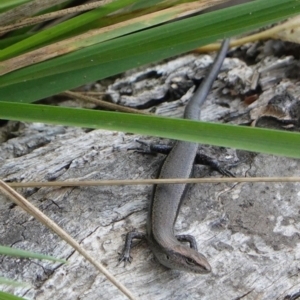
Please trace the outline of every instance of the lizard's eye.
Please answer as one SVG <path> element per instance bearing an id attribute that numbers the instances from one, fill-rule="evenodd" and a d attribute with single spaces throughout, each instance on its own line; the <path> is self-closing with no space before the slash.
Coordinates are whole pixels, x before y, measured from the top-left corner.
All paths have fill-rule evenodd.
<path id="1" fill-rule="evenodd" d="M 169 260 L 169 256 L 167 255 L 164 257 L 168 260 Z"/>
<path id="2" fill-rule="evenodd" d="M 187 258 L 185 260 L 188 265 L 196 265 L 195 261 L 193 259 Z"/>

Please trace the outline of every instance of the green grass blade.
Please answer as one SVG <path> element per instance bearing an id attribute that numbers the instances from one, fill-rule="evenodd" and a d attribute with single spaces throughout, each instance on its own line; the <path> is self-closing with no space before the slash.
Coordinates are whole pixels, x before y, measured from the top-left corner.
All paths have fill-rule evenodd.
<path id="1" fill-rule="evenodd" d="M 30 258 L 39 259 L 43 259 L 58 262 L 64 263 L 67 261 L 60 259 L 58 259 L 54 257 L 46 255 L 38 254 L 40 253 L 35 253 L 28 251 L 23 250 L 9 247 L 4 246 L 0 246 L 0 254 L 2 255 L 6 255 L 15 257 Z"/>
<path id="2" fill-rule="evenodd" d="M 7 47 L 15 43 L 33 35 L 33 33 L 24 33 L 26 34 L 14 35 L 10 36 L 5 38 L 6 39 L 0 39 L 0 49 L 6 48 Z"/>
<path id="3" fill-rule="evenodd" d="M 79 109 L 58 107 L 41 105 L 0 102 L 0 118 L 4 119 L 67 125 L 70 126 L 78 126 L 92 128 L 98 128 L 136 133 L 169 138 L 219 146 L 232 147 L 246 150 L 298 158 L 300 158 L 300 134 L 296 133 L 238 126 L 220 124 L 216 124 L 179 119 L 129 114 L 112 112 L 106 112 L 84 109 Z"/>
<path id="4" fill-rule="evenodd" d="M 102 43 L 44 62 L 14 72 L 0 77 L 0 99 L 12 101 L 27 102 L 35 101 L 84 84 L 90 82 L 111 76 L 140 65 L 160 60 L 189 51 L 199 46 L 215 41 L 216 39 L 241 33 L 282 19 L 300 12 L 300 1 L 292 0 L 275 0 L 271 1 L 262 0 L 249 3 L 239 7 L 233 7 L 223 10 L 183 20 L 122 37 Z"/>
<path id="5" fill-rule="evenodd" d="M 15 287 L 26 287 L 30 286 L 29 284 L 25 283 L 12 280 L 8 279 L 4 277 L 0 277 L 0 285 L 7 285 Z"/>
<path id="6" fill-rule="evenodd" d="M 0 300 L 27 300 L 24 298 L 18 297 L 8 293 L 1 291 L 0 292 Z"/>

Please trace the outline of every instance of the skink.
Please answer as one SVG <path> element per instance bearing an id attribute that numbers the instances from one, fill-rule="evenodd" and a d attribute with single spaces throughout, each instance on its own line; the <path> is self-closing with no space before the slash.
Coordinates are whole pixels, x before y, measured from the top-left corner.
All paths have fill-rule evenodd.
<path id="1" fill-rule="evenodd" d="M 189 235 L 174 235 L 174 225 L 187 188 L 187 184 L 159 184 L 154 187 L 153 194 L 147 221 L 147 234 L 133 231 L 127 234 L 125 246 L 120 261 L 131 261 L 130 250 L 132 239 L 137 238 L 146 238 L 155 256 L 161 264 L 169 268 L 194 272 L 197 273 L 207 273 L 211 271 L 210 265 L 204 256 L 198 252 L 194 237 Z M 191 176 L 194 162 L 199 144 L 188 142 L 179 141 L 176 142 L 163 164 L 160 171 L 159 178 L 187 178 Z M 194 120 L 198 120 L 203 102 L 204 102 L 225 58 L 230 40 L 226 39 L 223 43 L 220 51 L 217 56 L 209 73 L 185 108 L 184 118 Z M 181 243 L 182 242 L 190 242 L 190 247 Z"/>

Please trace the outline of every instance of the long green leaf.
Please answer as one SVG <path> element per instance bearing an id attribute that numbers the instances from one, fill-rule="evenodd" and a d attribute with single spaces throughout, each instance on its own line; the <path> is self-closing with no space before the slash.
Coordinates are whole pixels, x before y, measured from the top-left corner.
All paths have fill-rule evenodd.
<path id="1" fill-rule="evenodd" d="M 206 144 L 229 147 L 286 156 L 300 158 L 300 134 L 289 132 L 220 124 L 216 124 L 179 119 L 148 116 L 111 112 L 106 112 L 91 110 L 84 110 L 41 105 L 12 103 L 0 102 L 0 118 L 4 119 L 67 125 L 72 126 L 80 126 L 92 128 L 99 128 L 158 136 Z"/>
<path id="2" fill-rule="evenodd" d="M 26 283 L 22 282 L 20 282 L 8 279 L 4 277 L 0 277 L 0 285 L 7 285 L 15 287 L 27 287 L 25 286 L 29 287 L 30 285 Z"/>
<path id="3" fill-rule="evenodd" d="M 6 255 L 16 257 L 29 258 L 42 259 L 59 262 L 65 263 L 67 261 L 60 259 L 58 259 L 54 257 L 46 255 L 38 254 L 40 253 L 35 253 L 28 251 L 23 250 L 5 246 L 0 246 L 0 254 L 2 255 Z"/>
<path id="4" fill-rule="evenodd" d="M 292 0 L 258 0 L 239 7 L 234 7 L 164 25 L 95 45 L 58 58 L 25 68 L 0 77 L 0 97 L 2 101 L 32 102 L 68 89 L 72 88 L 122 72 L 128 69 L 159 60 L 185 52 L 218 39 L 233 35 L 277 21 L 300 12 L 300 1 Z"/>
<path id="5" fill-rule="evenodd" d="M 0 292 L 0 300 L 27 300 L 24 298 L 18 297 L 8 293 L 1 291 Z"/>

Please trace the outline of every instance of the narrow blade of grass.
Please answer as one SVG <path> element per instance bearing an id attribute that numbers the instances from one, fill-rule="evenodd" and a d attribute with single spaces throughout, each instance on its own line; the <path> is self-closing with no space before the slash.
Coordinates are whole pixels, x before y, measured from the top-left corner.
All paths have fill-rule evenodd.
<path id="1" fill-rule="evenodd" d="M 30 286 L 29 284 L 25 283 L 12 280 L 8 279 L 4 277 L 0 277 L 0 285 L 7 285 L 15 287 L 26 287 Z"/>
<path id="2" fill-rule="evenodd" d="M 43 259 L 57 262 L 66 263 L 66 260 L 58 259 L 54 257 L 50 256 L 23 250 L 15 248 L 4 246 L 0 246 L 0 254 L 2 255 L 6 255 L 14 257 L 29 258 L 39 259 Z"/>
<path id="3" fill-rule="evenodd" d="M 24 298 L 18 297 L 8 293 L 1 291 L 0 292 L 0 300 L 27 300 Z"/>
<path id="4" fill-rule="evenodd" d="M 246 150 L 298 158 L 300 158 L 299 148 L 300 146 L 300 134 L 296 133 L 281 131 L 220 124 L 216 124 L 179 119 L 138 115 L 112 112 L 106 112 L 84 109 L 80 109 L 57 107 L 41 105 L 0 102 L 0 118 L 4 119 L 67 125 L 94 128 L 98 128 L 122 131 L 162 137 L 199 143 L 236 148 Z"/>

